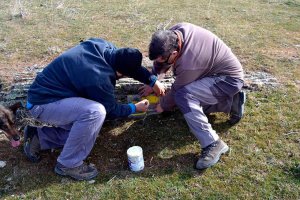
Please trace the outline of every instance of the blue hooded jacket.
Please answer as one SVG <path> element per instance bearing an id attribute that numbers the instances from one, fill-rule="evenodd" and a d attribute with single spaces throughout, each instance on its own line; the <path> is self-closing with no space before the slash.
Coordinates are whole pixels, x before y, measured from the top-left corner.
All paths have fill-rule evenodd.
<path id="1" fill-rule="evenodd" d="M 68 50 L 52 61 L 42 72 L 37 75 L 28 92 L 28 102 L 34 105 L 38 105 L 50 103 L 66 98 L 75 97 L 80 97 L 96 101 L 100 103 L 105 107 L 108 118 L 124 117 L 130 115 L 133 111 L 132 107 L 128 104 L 120 104 L 116 102 L 114 91 L 117 77 L 116 77 L 115 54 L 117 48 L 111 43 L 99 38 L 91 38 Z M 153 76 L 146 68 L 142 67 L 144 70 L 139 70 L 140 75 L 138 79 L 145 84 L 151 84 L 153 81 Z"/>

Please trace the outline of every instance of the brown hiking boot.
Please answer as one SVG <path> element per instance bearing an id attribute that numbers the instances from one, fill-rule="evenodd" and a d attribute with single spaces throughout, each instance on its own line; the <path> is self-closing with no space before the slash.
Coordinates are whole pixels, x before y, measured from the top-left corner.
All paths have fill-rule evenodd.
<path id="1" fill-rule="evenodd" d="M 79 180 L 90 180 L 94 178 L 98 175 L 98 172 L 94 165 L 88 165 L 85 163 L 77 167 L 73 168 L 68 168 L 59 163 L 57 163 L 54 170 L 55 172 L 56 173 L 63 176 L 68 176 L 74 179 Z"/>
<path id="2" fill-rule="evenodd" d="M 205 148 L 203 148 L 199 159 L 196 164 L 196 168 L 199 169 L 205 169 L 212 166 L 218 162 L 220 158 L 221 155 L 225 153 L 229 150 L 229 148 L 226 144 L 226 143 L 219 139 L 220 140 L 218 140 Z"/>

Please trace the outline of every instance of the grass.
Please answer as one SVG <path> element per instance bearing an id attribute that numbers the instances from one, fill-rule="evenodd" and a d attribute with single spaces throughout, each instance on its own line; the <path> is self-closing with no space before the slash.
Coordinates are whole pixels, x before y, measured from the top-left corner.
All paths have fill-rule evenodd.
<path id="1" fill-rule="evenodd" d="M 300 92 L 300 57 L 300 19 L 299 14 L 300 0 L 263 0 L 253 1 L 231 0 L 218 1 L 198 0 L 140 1 L 136 0 L 118 1 L 78 1 L 72 0 L 60 1 L 56 0 L 42 1 L 15 1 L 1 0 L 0 5 L 0 79 L 3 84 L 9 85 L 16 71 L 23 71 L 25 66 L 36 64 L 45 64 L 65 50 L 76 44 L 81 40 L 91 37 L 102 37 L 121 47 L 129 46 L 139 48 L 146 56 L 148 43 L 155 28 L 171 25 L 184 20 L 204 27 L 216 33 L 228 44 L 240 59 L 246 71 L 263 71 L 271 73 L 280 81 L 281 86 L 273 89 L 267 88 L 249 92 L 245 117 L 237 126 L 231 127 L 226 123 L 227 116 L 219 113 L 211 115 L 209 119 L 220 135 L 231 147 L 229 155 L 223 157 L 217 165 L 202 172 L 193 169 L 193 165 L 200 151 L 198 143 L 189 131 L 182 115 L 178 111 L 169 116 L 149 117 L 144 125 L 138 120 L 129 120 L 105 123 L 91 154 L 87 160 L 96 164 L 100 174 L 95 183 L 79 182 L 57 176 L 52 172 L 58 152 L 45 152 L 40 163 L 32 164 L 25 160 L 20 149 L 11 149 L 4 139 L 0 140 L 0 160 L 7 160 L 7 166 L 0 169 L 0 198 L 7 199 L 192 199 L 300 199 L 300 178 L 299 174 L 300 156 L 299 150 L 300 142 Z M 131 173 L 127 166 L 126 149 L 133 145 L 143 146 L 145 161 L 145 170 L 140 173 Z"/>

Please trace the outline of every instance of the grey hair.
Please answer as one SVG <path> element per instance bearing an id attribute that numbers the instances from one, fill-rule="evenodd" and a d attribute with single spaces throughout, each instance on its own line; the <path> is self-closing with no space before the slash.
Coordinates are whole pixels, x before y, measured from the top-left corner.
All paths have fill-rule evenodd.
<path id="1" fill-rule="evenodd" d="M 149 48 L 149 58 L 150 60 L 154 60 L 160 56 L 164 57 L 162 58 L 167 58 L 170 53 L 178 48 L 178 39 L 176 33 L 170 30 L 158 30 L 160 31 L 156 31 L 152 36 L 151 43 L 150 41 Z"/>

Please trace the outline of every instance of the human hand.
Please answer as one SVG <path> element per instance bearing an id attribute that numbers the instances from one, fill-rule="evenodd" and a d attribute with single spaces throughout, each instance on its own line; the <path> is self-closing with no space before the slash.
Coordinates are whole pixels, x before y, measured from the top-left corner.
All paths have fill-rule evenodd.
<path id="1" fill-rule="evenodd" d="M 154 92 L 155 92 L 157 96 L 164 96 L 165 94 L 165 88 L 163 84 L 157 80 L 152 88 Z"/>
<path id="2" fill-rule="evenodd" d="M 157 113 L 162 113 L 164 111 L 159 103 L 158 105 L 157 103 L 156 110 Z"/>
<path id="3" fill-rule="evenodd" d="M 151 94 L 152 92 L 153 94 L 153 89 L 149 86 L 148 85 L 144 85 L 142 86 L 138 89 L 139 91 L 139 95 L 142 96 L 147 96 Z"/>
<path id="4" fill-rule="evenodd" d="M 147 111 L 150 104 L 148 100 L 146 99 L 143 100 L 135 104 L 136 108 L 136 112 L 145 112 Z"/>

